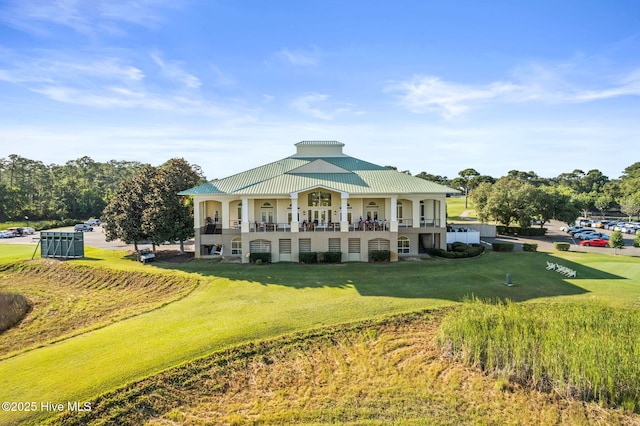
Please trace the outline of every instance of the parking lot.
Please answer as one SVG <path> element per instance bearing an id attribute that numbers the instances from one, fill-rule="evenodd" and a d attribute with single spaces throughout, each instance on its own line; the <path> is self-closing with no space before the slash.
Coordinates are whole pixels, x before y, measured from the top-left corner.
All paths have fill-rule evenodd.
<path id="1" fill-rule="evenodd" d="M 538 244 L 539 250 L 550 251 L 554 251 L 553 243 L 558 242 L 566 242 L 571 244 L 570 250 L 580 252 L 614 253 L 613 249 L 609 247 L 588 247 L 580 245 L 580 240 L 572 238 L 572 236 L 566 232 L 559 229 L 567 224 L 557 221 L 551 221 L 544 226 L 547 228 L 547 235 L 543 237 L 521 237 L 499 236 L 494 239 L 485 239 L 489 244 L 492 240 L 508 242 L 512 242 L 516 244 L 516 250 L 520 250 L 523 243 L 531 243 Z M 633 247 L 633 242 L 635 235 L 622 233 L 625 245 L 623 249 L 617 250 L 617 255 L 636 256 L 640 256 L 640 248 Z M 610 236 L 613 231 L 609 230 L 598 229 L 598 231 Z"/>
<path id="2" fill-rule="evenodd" d="M 134 245 L 125 243 L 119 240 L 107 242 L 103 230 L 100 226 L 95 226 L 91 232 L 84 232 L 84 242 L 85 246 L 105 249 L 134 251 Z M 35 246 L 38 242 L 40 233 L 38 232 L 33 235 L 28 235 L 20 237 L 0 239 L 0 244 L 33 244 Z M 164 244 L 157 247 L 157 250 L 177 251 L 181 246 L 178 244 Z M 72 225 L 70 227 L 66 227 L 47 230 L 47 232 L 74 232 Z M 191 240 L 184 243 L 185 252 L 194 252 L 194 242 Z M 151 247 L 151 243 L 141 243 L 137 243 L 139 248 L 147 247 Z"/>

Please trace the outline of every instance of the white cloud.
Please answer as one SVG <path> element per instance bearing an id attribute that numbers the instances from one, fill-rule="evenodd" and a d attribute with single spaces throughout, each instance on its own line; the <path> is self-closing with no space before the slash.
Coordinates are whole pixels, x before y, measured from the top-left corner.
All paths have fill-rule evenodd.
<path id="1" fill-rule="evenodd" d="M 121 24 L 126 23 L 152 28 L 164 21 L 160 13 L 163 9 L 180 7 L 181 2 L 168 2 L 160 0 L 93 0 L 89 1 L 69 0 L 43 0 L 39 1 L 9 0 L 4 6 L 0 16 L 0 20 L 12 27 L 39 36 L 48 37 L 54 30 L 50 25 L 55 25 L 69 28 L 80 34 L 92 36 L 102 33 L 113 35 L 124 35 L 126 32 Z"/>
<path id="2" fill-rule="evenodd" d="M 277 56 L 285 61 L 290 64 L 296 66 L 305 66 L 305 67 L 318 65 L 319 60 L 319 54 L 315 51 L 311 52 L 307 52 L 298 50 L 291 50 L 287 48 L 282 48 L 277 54 Z"/>
<path id="3" fill-rule="evenodd" d="M 152 52 L 151 57 L 160 68 L 163 75 L 170 80 L 175 81 L 191 89 L 198 89 L 202 84 L 199 78 L 183 70 L 180 63 L 175 61 L 165 61 L 159 52 Z"/>
<path id="4" fill-rule="evenodd" d="M 301 113 L 311 117 L 327 121 L 332 120 L 338 115 L 347 112 L 351 111 L 351 106 L 344 104 L 340 105 L 328 102 L 330 98 L 327 94 L 312 93 L 294 99 L 291 103 L 292 106 Z M 325 108 L 322 108 L 318 105 L 321 105 Z"/>
<path id="5" fill-rule="evenodd" d="M 640 96 L 640 68 L 620 77 L 611 76 L 579 79 L 575 77 L 576 69 L 570 66 L 554 69 L 537 65 L 533 65 L 516 71 L 514 81 L 498 81 L 484 85 L 474 85 L 444 81 L 438 76 L 416 76 L 406 81 L 394 82 L 385 87 L 385 92 L 395 94 L 406 109 L 416 113 L 436 113 L 446 118 L 451 118 L 484 104 L 496 103 L 507 104 L 529 102 L 560 103 L 581 103 L 625 96 Z"/>

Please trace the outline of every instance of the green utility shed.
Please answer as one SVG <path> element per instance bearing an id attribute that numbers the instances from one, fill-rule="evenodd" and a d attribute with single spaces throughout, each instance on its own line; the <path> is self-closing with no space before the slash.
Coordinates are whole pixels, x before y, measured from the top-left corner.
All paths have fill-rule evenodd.
<path id="1" fill-rule="evenodd" d="M 40 238 L 41 250 L 41 257 L 52 258 L 67 259 L 80 258 L 84 257 L 84 234 L 81 232 L 41 232 Z"/>

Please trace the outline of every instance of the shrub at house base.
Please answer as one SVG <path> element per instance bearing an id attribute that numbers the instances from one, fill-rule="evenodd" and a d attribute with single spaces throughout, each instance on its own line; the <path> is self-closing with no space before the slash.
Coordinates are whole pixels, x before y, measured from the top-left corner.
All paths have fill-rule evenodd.
<path id="1" fill-rule="evenodd" d="M 493 243 L 492 244 L 492 249 L 497 252 L 513 252 L 514 250 L 515 245 L 513 243 L 503 242 L 495 242 Z"/>
<path id="2" fill-rule="evenodd" d="M 391 256 L 391 252 L 388 250 L 375 250 L 370 252 L 369 257 L 369 261 L 372 262 L 390 262 Z"/>
<path id="3" fill-rule="evenodd" d="M 250 256 L 250 262 L 255 264 L 260 265 L 271 262 L 271 254 L 269 253 L 251 253 Z"/>
<path id="4" fill-rule="evenodd" d="M 464 258 L 468 258 L 477 256 L 484 253 L 485 249 L 482 245 L 478 244 L 468 244 L 460 242 L 455 242 L 451 244 L 451 251 L 447 251 L 443 249 L 439 249 L 433 248 L 427 249 L 427 254 L 434 256 L 452 259 Z"/>

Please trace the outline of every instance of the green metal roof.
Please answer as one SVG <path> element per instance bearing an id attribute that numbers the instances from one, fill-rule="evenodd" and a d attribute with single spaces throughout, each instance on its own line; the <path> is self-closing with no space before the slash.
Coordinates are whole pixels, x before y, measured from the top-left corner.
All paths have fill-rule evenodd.
<path id="1" fill-rule="evenodd" d="M 287 194 L 308 190 L 319 186 L 352 194 L 396 194 L 429 193 L 442 194 L 459 192 L 454 189 L 345 155 L 338 157 L 289 157 L 221 179 L 216 180 L 181 192 L 182 195 L 233 194 L 249 196 Z M 316 171 L 322 168 L 323 163 L 317 162 L 315 167 L 304 168 L 304 166 L 317 160 L 321 160 L 334 166 L 325 168 L 330 172 L 322 173 L 304 173 L 305 169 Z M 313 141 L 312 144 L 342 144 L 335 141 Z"/>

